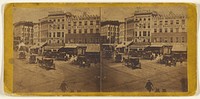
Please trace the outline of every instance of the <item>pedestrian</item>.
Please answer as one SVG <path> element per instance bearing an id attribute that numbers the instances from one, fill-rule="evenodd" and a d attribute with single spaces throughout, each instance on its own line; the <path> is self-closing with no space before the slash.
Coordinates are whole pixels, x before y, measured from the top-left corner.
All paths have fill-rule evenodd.
<path id="1" fill-rule="evenodd" d="M 63 81 L 60 86 L 60 90 L 61 88 L 62 92 L 65 92 L 67 90 L 66 86 L 67 88 L 67 83 L 66 85 L 65 81 Z"/>
<path id="2" fill-rule="evenodd" d="M 149 92 L 153 91 L 153 85 L 151 81 L 149 80 L 148 80 L 145 86 L 145 87 Z"/>

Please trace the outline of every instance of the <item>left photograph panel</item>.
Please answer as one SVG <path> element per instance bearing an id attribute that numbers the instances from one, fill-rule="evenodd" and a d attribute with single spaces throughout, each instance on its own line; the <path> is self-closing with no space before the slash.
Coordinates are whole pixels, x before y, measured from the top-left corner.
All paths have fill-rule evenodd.
<path id="1" fill-rule="evenodd" d="M 67 8 L 21 8 L 13 7 L 13 55 L 14 59 L 13 64 L 13 92 L 16 93 L 20 92 L 24 93 L 29 92 L 100 92 L 100 29 L 101 9 L 97 7 L 89 7 Z"/>

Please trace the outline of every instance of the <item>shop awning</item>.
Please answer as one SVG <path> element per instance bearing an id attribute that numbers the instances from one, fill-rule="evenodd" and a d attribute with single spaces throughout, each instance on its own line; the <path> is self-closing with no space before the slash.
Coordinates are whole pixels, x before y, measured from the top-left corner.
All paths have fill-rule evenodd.
<path id="1" fill-rule="evenodd" d="M 40 47 L 38 45 L 34 45 L 29 48 L 31 49 L 36 49 Z"/>
<path id="2" fill-rule="evenodd" d="M 100 52 L 100 45 L 98 44 L 89 44 L 91 45 L 87 45 L 86 52 Z"/>
<path id="3" fill-rule="evenodd" d="M 187 46 L 185 45 L 173 45 L 172 50 L 173 51 L 187 51 Z"/>
<path id="4" fill-rule="evenodd" d="M 137 48 L 141 49 L 145 48 L 149 45 L 130 45 L 129 48 L 132 49 L 139 49 Z"/>
<path id="5" fill-rule="evenodd" d="M 115 47 L 117 48 L 122 48 L 126 46 L 124 44 L 120 44 Z"/>
<path id="6" fill-rule="evenodd" d="M 151 46 L 147 46 L 150 47 L 163 47 L 163 45 L 149 45 Z"/>
<path id="7" fill-rule="evenodd" d="M 77 46 L 75 45 L 65 45 L 65 46 L 61 48 L 77 48 Z"/>
<path id="8" fill-rule="evenodd" d="M 57 50 L 61 48 L 63 46 L 46 46 L 45 45 L 44 50 Z"/>

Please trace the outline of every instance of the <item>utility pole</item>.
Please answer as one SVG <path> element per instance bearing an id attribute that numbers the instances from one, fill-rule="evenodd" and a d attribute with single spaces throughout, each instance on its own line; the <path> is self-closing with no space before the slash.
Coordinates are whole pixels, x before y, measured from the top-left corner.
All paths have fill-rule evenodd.
<path id="1" fill-rule="evenodd" d="M 102 87 L 103 77 L 103 57 L 102 59 L 103 54 L 102 56 L 103 52 L 101 51 L 103 51 L 102 44 L 103 46 L 102 42 L 103 43 L 101 39 L 100 41 L 100 76 L 99 74 L 100 78 L 99 76 L 100 86 L 100 92 L 102 92 L 102 89 L 103 85 Z M 100 32 L 101 32 L 101 23 L 102 17 L 101 10 L 101 6 L 99 10 L 100 12 Z M 101 36 L 100 35 L 100 37 L 101 37 Z M 100 33 L 100 34 L 101 34 L 101 33 Z"/>

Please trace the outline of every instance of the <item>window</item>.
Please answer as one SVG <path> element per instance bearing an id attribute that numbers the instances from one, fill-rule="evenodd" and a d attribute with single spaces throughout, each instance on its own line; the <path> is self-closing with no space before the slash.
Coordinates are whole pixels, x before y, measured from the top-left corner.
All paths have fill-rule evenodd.
<path id="1" fill-rule="evenodd" d="M 139 36 L 141 36 L 141 30 L 139 33 Z"/>
<path id="2" fill-rule="evenodd" d="M 150 36 L 150 31 L 148 31 L 148 36 Z"/>
<path id="3" fill-rule="evenodd" d="M 150 21 L 150 18 L 147 19 Z"/>
<path id="4" fill-rule="evenodd" d="M 176 38 L 176 42 L 178 43 L 178 39 L 179 40 L 177 36 Z"/>
<path id="5" fill-rule="evenodd" d="M 173 28 L 170 28 L 170 32 L 172 33 L 173 32 Z"/>
<path id="6" fill-rule="evenodd" d="M 146 31 L 143 31 L 143 36 L 146 36 Z"/>
<path id="7" fill-rule="evenodd" d="M 182 43 L 184 43 L 184 37 L 182 37 Z"/>
<path id="8" fill-rule="evenodd" d="M 179 20 L 176 20 L 176 24 L 179 24 Z"/>
<path id="9" fill-rule="evenodd" d="M 185 20 L 183 18 L 182 23 L 183 24 L 185 24 Z"/>
<path id="10" fill-rule="evenodd" d="M 84 24 L 87 25 L 87 21 L 85 21 Z"/>
<path id="11" fill-rule="evenodd" d="M 185 30 L 185 28 L 182 28 L 182 32 L 186 31 Z"/>
<path id="12" fill-rule="evenodd" d="M 62 29 L 64 29 L 64 24 L 62 24 Z"/>
<path id="13" fill-rule="evenodd" d="M 49 34 L 49 37 L 51 37 L 51 31 Z"/>
<path id="14" fill-rule="evenodd" d="M 90 25 L 93 25 L 93 21 L 90 21 Z"/>
<path id="15" fill-rule="evenodd" d="M 53 37 L 55 37 L 55 31 L 53 34 Z"/>
<path id="16" fill-rule="evenodd" d="M 82 30 L 80 28 L 79 31 L 80 35 L 82 32 Z"/>
<path id="17" fill-rule="evenodd" d="M 137 30 L 135 33 L 135 36 L 137 36 Z"/>
<path id="18" fill-rule="evenodd" d="M 57 37 L 60 37 L 60 32 L 57 32 Z"/>
<path id="19" fill-rule="evenodd" d="M 71 26 L 71 22 L 68 22 L 68 26 Z"/>
<path id="20" fill-rule="evenodd" d="M 169 24 L 168 23 L 168 21 L 165 21 L 165 25 Z"/>
<path id="21" fill-rule="evenodd" d="M 160 36 L 160 42 L 162 42 L 162 38 Z"/>
<path id="22" fill-rule="evenodd" d="M 79 26 L 83 25 L 82 24 L 81 20 L 79 23 Z"/>
<path id="23" fill-rule="evenodd" d="M 157 21 L 154 21 L 154 25 L 157 25 Z"/>
<path id="24" fill-rule="evenodd" d="M 58 22 L 60 22 L 60 19 L 58 19 Z"/>
<path id="25" fill-rule="evenodd" d="M 157 31 L 157 29 L 154 29 L 154 33 L 158 32 Z"/>
<path id="26" fill-rule="evenodd" d="M 68 31 L 68 34 L 72 33 L 71 32 L 70 28 Z"/>
<path id="27" fill-rule="evenodd" d="M 59 26 L 58 24 L 57 29 L 60 29 L 60 25 Z"/>
<path id="28" fill-rule="evenodd" d="M 173 20 L 171 20 L 170 22 L 171 26 L 173 24 Z"/>
<path id="29" fill-rule="evenodd" d="M 64 21 L 64 19 L 61 20 Z"/>
<path id="30" fill-rule="evenodd" d="M 162 29 L 160 27 L 159 32 L 162 33 Z"/>
<path id="31" fill-rule="evenodd" d="M 76 22 L 74 22 L 74 26 L 76 26 Z"/>
<path id="32" fill-rule="evenodd" d="M 159 25 L 162 25 L 162 21 L 161 22 L 160 20 Z"/>
<path id="33" fill-rule="evenodd" d="M 144 21 L 146 21 L 146 18 L 144 18 Z"/>
<path id="34" fill-rule="evenodd" d="M 93 29 L 90 29 L 90 33 L 93 33 Z"/>
<path id="35" fill-rule="evenodd" d="M 99 29 L 96 29 L 96 33 L 99 33 Z"/>
<path id="36" fill-rule="evenodd" d="M 74 34 L 76 34 L 76 29 L 74 29 Z"/>
<path id="37" fill-rule="evenodd" d="M 167 33 L 168 32 L 166 27 L 165 29 L 165 33 Z"/>
<path id="38" fill-rule="evenodd" d="M 170 38 L 171 44 L 173 41 L 173 37 Z"/>
<path id="39" fill-rule="evenodd" d="M 62 37 L 64 37 L 64 32 L 62 32 Z"/>
<path id="40" fill-rule="evenodd" d="M 96 25 L 100 25 L 98 24 L 100 23 L 98 19 L 96 22 Z"/>
<path id="41" fill-rule="evenodd" d="M 84 29 L 84 33 L 87 33 L 87 29 Z"/>

